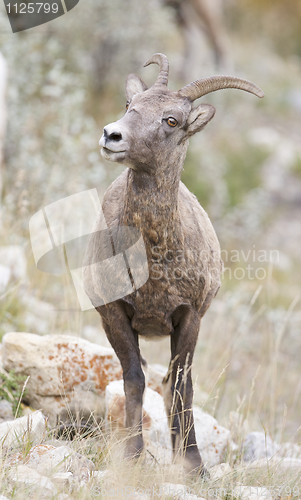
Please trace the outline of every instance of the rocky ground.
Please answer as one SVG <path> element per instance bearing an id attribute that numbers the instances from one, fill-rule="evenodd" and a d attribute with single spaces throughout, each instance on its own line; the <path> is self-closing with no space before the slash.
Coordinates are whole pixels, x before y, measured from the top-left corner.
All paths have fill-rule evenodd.
<path id="1" fill-rule="evenodd" d="M 0 372 L 7 377 L 23 377 L 22 404 L 23 416 L 14 420 L 12 393 L 7 389 L 7 398 L 0 401 L 1 481 L 2 498 L 50 498 L 64 500 L 75 498 L 158 498 L 218 498 L 267 499 L 296 496 L 301 474 L 301 447 L 291 443 L 278 444 L 263 432 L 245 432 L 246 424 L 239 413 L 232 412 L 229 428 L 223 427 L 199 406 L 194 407 L 195 424 L 198 446 L 211 477 L 204 480 L 184 476 L 181 466 L 172 464 L 168 424 L 164 408 L 161 383 L 165 368 L 159 365 L 149 366 L 143 409 L 143 429 L 146 445 L 145 453 L 139 462 L 131 465 L 122 458 L 122 450 L 125 437 L 124 420 L 125 399 L 120 365 L 113 351 L 79 338 L 59 335 L 42 336 L 26 333 L 8 333 L 2 339 Z M 258 477 L 265 469 L 277 481 L 275 487 L 263 486 Z M 286 488 L 284 496 L 280 489 Z"/>

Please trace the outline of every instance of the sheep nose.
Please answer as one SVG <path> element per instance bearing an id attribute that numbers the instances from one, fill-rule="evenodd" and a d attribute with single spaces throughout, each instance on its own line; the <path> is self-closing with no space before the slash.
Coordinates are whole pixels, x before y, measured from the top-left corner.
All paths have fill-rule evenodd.
<path id="1" fill-rule="evenodd" d="M 109 141 L 118 142 L 121 140 L 122 140 L 122 135 L 120 132 L 116 131 L 111 131 L 107 128 L 106 127 L 103 129 L 103 133 L 105 141 Z"/>

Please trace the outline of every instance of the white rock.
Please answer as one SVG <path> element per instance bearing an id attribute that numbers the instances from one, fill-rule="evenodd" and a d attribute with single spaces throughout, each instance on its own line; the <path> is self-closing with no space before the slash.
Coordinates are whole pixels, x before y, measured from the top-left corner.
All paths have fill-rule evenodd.
<path id="1" fill-rule="evenodd" d="M 169 449 L 171 448 L 168 423 L 163 399 L 161 395 L 149 388 L 146 388 L 144 395 L 143 410 L 143 429 L 148 430 L 150 442 L 154 443 Z M 111 382 L 106 389 L 106 418 L 107 425 L 116 430 L 124 428 L 125 412 L 125 398 L 123 380 Z"/>
<path id="2" fill-rule="evenodd" d="M 262 458 L 271 458 L 279 450 L 280 446 L 273 442 L 269 436 L 262 432 L 250 432 L 246 437 L 244 441 L 242 446 L 243 452 L 243 457 L 245 461 L 253 461 Z"/>
<path id="3" fill-rule="evenodd" d="M 146 413 L 149 417 L 151 421 L 149 427 L 149 437 L 152 443 L 156 444 L 160 444 L 163 448 L 171 449 L 171 442 L 170 435 L 169 426 L 164 403 L 163 397 L 157 392 L 149 388 L 146 388 L 144 397 L 143 408 Z"/>
<path id="4" fill-rule="evenodd" d="M 28 333 L 9 333 L 3 336 L 2 356 L 5 369 L 14 370 L 17 374 L 30 375 L 28 383 L 26 396 L 29 403 L 33 408 L 41 408 L 44 414 L 48 416 L 51 424 L 56 424 L 57 416 L 67 419 L 66 403 L 68 406 L 68 410 L 75 415 L 80 414 L 83 418 L 88 418 L 93 410 L 95 417 L 103 416 L 105 412 L 105 405 L 104 398 L 106 385 L 111 381 L 122 378 L 122 369 L 113 349 L 103 347 L 89 342 L 80 338 L 64 335 L 51 335 L 41 336 Z"/>
<path id="5" fill-rule="evenodd" d="M 222 462 L 227 447 L 230 441 L 230 431 L 227 429 L 219 425 L 216 419 L 210 415 L 204 412 L 199 407 L 193 407 L 196 437 L 198 446 L 199 449 L 204 462 L 207 467 L 212 467 Z"/>
<path id="6" fill-rule="evenodd" d="M 8 421 L 0 424 L 0 443 L 5 448 L 22 443 L 28 442 L 29 440 L 35 444 L 41 441 L 46 431 L 46 421 L 44 416 L 39 410 L 30 415 L 22 417 L 12 421 Z"/>
<path id="7" fill-rule="evenodd" d="M 22 454 L 19 454 L 12 457 L 11 462 L 18 464 L 21 460 L 24 465 L 33 469 L 42 475 L 50 477 L 56 476 L 60 473 L 71 473 L 81 478 L 87 475 L 90 471 L 94 469 L 94 463 L 82 455 L 76 452 L 67 446 L 61 446 L 57 447 L 47 444 L 41 444 L 32 448 L 24 460 Z"/>
<path id="8" fill-rule="evenodd" d="M 231 474 L 232 470 L 229 464 L 227 463 L 222 463 L 218 465 L 216 465 L 210 469 L 210 479 L 213 480 L 217 480 L 221 479 L 226 476 Z"/>
<path id="9" fill-rule="evenodd" d="M 33 493 L 37 494 L 37 490 L 39 490 L 39 498 L 51 497 L 53 495 L 57 494 L 57 489 L 55 485 L 51 482 L 49 478 L 41 475 L 37 472 L 29 467 L 22 465 L 18 465 L 18 467 L 9 471 L 8 476 L 10 484 L 16 489 L 22 489 L 26 488 L 27 495 Z"/>
<path id="10" fill-rule="evenodd" d="M 230 431 L 218 425 L 217 420 L 197 407 L 194 407 L 194 413 L 195 425 L 198 447 L 205 463 L 209 468 L 222 462 L 224 453 L 230 441 Z M 143 411 L 143 429 L 148 432 L 148 437 L 152 445 L 156 445 L 168 450 L 171 449 L 170 433 L 163 399 L 161 395 L 147 387 L 144 394 Z M 114 430 L 120 430 L 124 428 L 125 414 L 125 398 L 123 385 L 123 381 L 114 381 L 109 384 L 106 389 L 106 418 L 107 426 Z"/>
<path id="11" fill-rule="evenodd" d="M 73 473 L 69 472 L 60 472 L 53 475 L 52 474 L 51 480 L 56 486 L 61 487 L 65 487 L 71 485 L 74 478 L 74 477 Z"/>
<path id="12" fill-rule="evenodd" d="M 148 464 L 158 464 L 161 466 L 169 466 L 172 464 L 173 460 L 172 452 L 171 448 L 163 448 L 160 444 L 151 442 L 150 440 L 147 440 L 146 445 L 146 452 L 145 459 Z M 175 464 L 172 465 L 175 467 Z M 144 438 L 146 437 L 144 434 Z"/>
<path id="13" fill-rule="evenodd" d="M 16 280 L 25 279 L 27 272 L 27 266 L 25 254 L 23 247 L 16 245 L 12 245 L 8 246 L 0 246 L 0 261 L 3 266 L 7 266 L 10 270 L 12 275 Z"/>
<path id="14" fill-rule="evenodd" d="M 162 381 L 168 371 L 168 368 L 167 368 L 162 365 L 158 364 L 152 364 L 147 366 L 147 386 L 151 389 L 157 392 L 162 395 L 163 395 L 163 388 Z"/>
<path id="15" fill-rule="evenodd" d="M 13 420 L 14 418 L 13 412 L 12 409 L 12 403 L 9 402 L 9 401 L 2 399 L 4 400 L 0 400 L 0 419 L 9 420 Z"/>
<path id="16" fill-rule="evenodd" d="M 273 500 L 273 498 L 268 488 L 262 487 L 240 486 L 236 486 L 233 490 L 232 494 L 234 499 L 235 498 L 241 498 L 241 500 Z"/>

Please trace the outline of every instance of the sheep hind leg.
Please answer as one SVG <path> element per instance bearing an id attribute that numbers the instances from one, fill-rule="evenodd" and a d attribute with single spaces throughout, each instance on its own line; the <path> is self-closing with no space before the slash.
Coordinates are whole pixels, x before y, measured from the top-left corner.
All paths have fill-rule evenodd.
<path id="1" fill-rule="evenodd" d="M 173 455 L 175 461 L 181 458 L 179 456 L 180 442 L 180 421 L 179 416 L 174 411 L 174 406 L 173 395 L 175 394 L 173 390 L 174 385 L 173 383 L 172 368 L 173 362 L 171 361 L 168 372 L 164 378 L 162 382 L 163 388 L 163 396 L 170 429 L 171 435 L 171 440 Z"/>
<path id="2" fill-rule="evenodd" d="M 169 371 L 163 382 L 165 404 L 169 420 L 173 452 L 175 460 L 182 459 L 184 463 L 184 467 L 187 471 L 203 475 L 207 474 L 197 446 L 194 425 L 192 406 L 193 392 L 191 373 L 191 365 L 199 330 L 200 322 L 198 314 L 194 311 L 187 307 L 182 307 L 180 317 L 178 323 L 171 337 L 171 362 Z"/>

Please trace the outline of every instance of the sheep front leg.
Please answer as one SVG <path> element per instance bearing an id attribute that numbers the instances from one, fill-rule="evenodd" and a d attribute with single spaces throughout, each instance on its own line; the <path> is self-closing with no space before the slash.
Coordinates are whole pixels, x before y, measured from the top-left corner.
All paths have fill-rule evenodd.
<path id="1" fill-rule="evenodd" d="M 121 301 L 106 306 L 105 313 L 103 307 L 97 309 L 102 317 L 105 331 L 110 342 L 120 361 L 123 370 L 124 388 L 126 400 L 125 407 L 126 417 L 124 422 L 129 434 L 126 444 L 126 457 L 130 458 L 139 456 L 143 449 L 142 424 L 142 409 L 143 395 L 145 387 L 145 378 L 141 366 L 141 359 L 138 341 L 138 336 L 131 327 L 129 318 L 126 313 Z"/>
<path id="2" fill-rule="evenodd" d="M 141 368 L 140 361 L 137 359 L 133 359 L 131 369 L 123 372 L 126 401 L 126 427 L 129 431 L 130 434 L 128 440 L 126 448 L 126 456 L 129 458 L 137 456 L 138 457 L 141 453 L 144 447 L 142 432 L 142 413 L 143 395 L 145 387 L 145 381 L 144 374 Z"/>
<path id="3" fill-rule="evenodd" d="M 200 321 L 198 313 L 190 308 L 182 306 L 177 312 L 174 332 L 171 336 L 171 361 L 169 371 L 163 382 L 164 388 L 164 397 L 166 409 L 169 420 L 174 458 L 177 459 L 182 456 L 184 460 L 184 466 L 187 471 L 199 473 L 203 475 L 207 473 L 205 468 L 197 446 L 194 425 L 192 406 L 193 398 L 193 390 L 191 374 L 191 366 L 199 329 Z"/>

